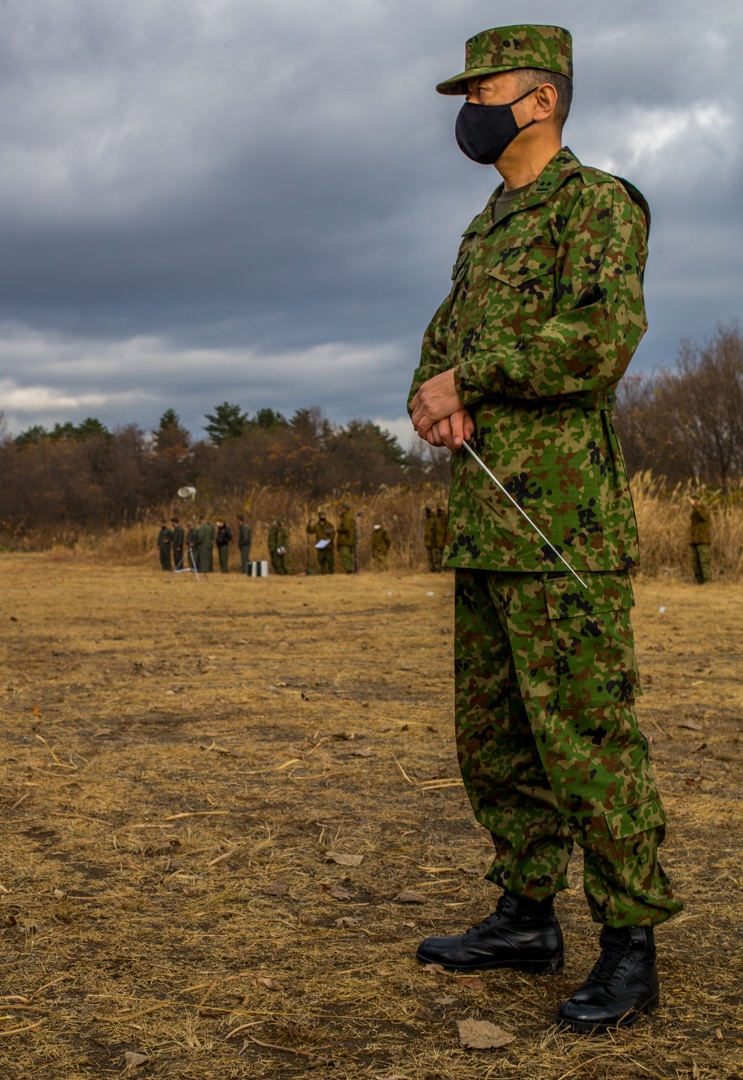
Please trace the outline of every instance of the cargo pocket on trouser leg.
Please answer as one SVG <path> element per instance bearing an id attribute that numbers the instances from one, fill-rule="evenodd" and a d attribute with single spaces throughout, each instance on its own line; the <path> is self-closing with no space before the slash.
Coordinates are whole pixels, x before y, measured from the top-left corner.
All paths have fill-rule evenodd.
<path id="1" fill-rule="evenodd" d="M 640 691 L 630 614 L 634 601 L 631 582 L 628 573 L 586 575 L 587 588 L 583 589 L 570 579 L 563 577 L 545 579 L 545 592 L 547 609 L 553 636 L 555 671 L 558 683 L 560 705 L 562 709 L 582 709 L 616 705 L 631 704 Z"/>
<path id="2" fill-rule="evenodd" d="M 670 883 L 657 858 L 657 850 L 664 837 L 666 818 L 660 799 L 656 796 L 605 812 L 603 816 L 603 839 L 596 842 L 591 849 L 584 852 L 584 887 L 594 920 L 615 927 L 638 925 L 652 925 L 662 922 L 682 909 L 682 904 L 674 898 Z"/>

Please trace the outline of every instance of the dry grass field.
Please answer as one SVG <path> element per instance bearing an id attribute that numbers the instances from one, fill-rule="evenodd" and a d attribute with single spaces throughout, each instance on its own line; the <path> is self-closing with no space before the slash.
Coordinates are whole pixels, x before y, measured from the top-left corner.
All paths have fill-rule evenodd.
<path id="1" fill-rule="evenodd" d="M 646 1077 L 743 1079 L 743 867 L 743 680 L 742 585 L 717 583 L 701 588 L 669 578 L 638 580 L 635 622 L 645 691 L 639 707 L 671 822 L 663 859 L 688 907 L 659 933 L 663 987 L 661 1009 L 629 1030 L 594 1039 L 558 1033 L 551 1022 L 558 1004 L 594 962 L 597 934 L 582 901 L 579 858 L 559 907 L 569 949 L 564 973 L 549 978 L 506 972 L 466 978 L 423 969 L 413 960 L 417 940 L 432 932 L 458 932 L 493 909 L 493 889 L 481 879 L 489 857 L 488 837 L 474 824 L 458 776 L 451 735 L 452 577 L 445 573 L 246 579 L 235 573 L 205 580 L 159 573 L 155 558 L 126 567 L 38 554 L 0 557 L 3 769 L 0 787 L 0 1077 L 4 1080 L 75 1080 L 122 1075 L 179 1080 L 315 1076 L 335 1080 L 639 1080 Z M 460 1045 L 457 1020 L 489 1019 L 514 1037 L 499 1050 L 473 1050 Z"/>

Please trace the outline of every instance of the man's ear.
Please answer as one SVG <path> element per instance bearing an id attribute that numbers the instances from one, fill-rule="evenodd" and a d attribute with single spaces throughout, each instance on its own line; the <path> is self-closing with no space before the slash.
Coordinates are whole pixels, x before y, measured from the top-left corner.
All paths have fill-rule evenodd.
<path id="1" fill-rule="evenodd" d="M 541 83 L 536 89 L 534 95 L 534 120 L 545 120 L 553 115 L 557 102 L 557 89 L 550 83 Z"/>

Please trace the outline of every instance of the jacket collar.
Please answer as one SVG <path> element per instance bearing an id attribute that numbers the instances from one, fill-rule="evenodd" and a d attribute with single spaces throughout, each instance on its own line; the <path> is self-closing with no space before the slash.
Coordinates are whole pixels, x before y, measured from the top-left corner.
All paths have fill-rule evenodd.
<path id="1" fill-rule="evenodd" d="M 562 147 L 547 164 L 535 181 L 522 193 L 515 198 L 505 218 L 501 219 L 499 225 L 512 214 L 530 207 L 541 205 L 549 201 L 554 193 L 572 173 L 581 167 L 580 160 L 566 147 Z M 493 229 L 493 209 L 496 201 L 503 191 L 502 182 L 495 191 L 483 211 L 466 230 L 466 234 L 474 233 L 485 234 Z"/>

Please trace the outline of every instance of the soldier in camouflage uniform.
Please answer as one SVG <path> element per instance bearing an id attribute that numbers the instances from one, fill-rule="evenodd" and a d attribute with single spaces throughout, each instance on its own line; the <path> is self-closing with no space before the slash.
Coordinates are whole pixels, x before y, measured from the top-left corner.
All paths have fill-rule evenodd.
<path id="1" fill-rule="evenodd" d="M 445 507 L 441 505 L 437 505 L 433 519 L 433 532 L 434 546 L 433 555 L 437 571 L 443 571 L 443 557 L 446 544 L 448 521 L 448 515 Z"/>
<path id="2" fill-rule="evenodd" d="M 241 568 L 242 574 L 247 574 L 248 570 L 248 564 L 250 560 L 251 534 L 251 530 L 250 526 L 245 520 L 244 515 L 237 515 L 238 529 L 238 545 L 240 556 Z"/>
<path id="3" fill-rule="evenodd" d="M 376 570 L 381 570 L 385 569 L 388 555 L 391 545 L 391 539 L 388 531 L 380 521 L 373 525 L 371 541 L 371 549 L 373 565 Z"/>
<path id="4" fill-rule="evenodd" d="M 282 519 L 277 519 L 275 523 L 275 527 L 273 538 L 275 546 L 271 553 L 272 566 L 275 572 L 279 575 L 286 575 L 291 574 L 291 558 L 290 549 L 289 530 L 284 524 Z"/>
<path id="5" fill-rule="evenodd" d="M 309 520 L 306 529 L 308 535 L 314 535 L 316 542 L 315 546 L 318 563 L 321 574 L 334 574 L 334 559 L 333 542 L 336 530 L 332 523 L 328 520 L 324 512 L 318 512 L 318 521 Z M 325 547 L 317 548 L 317 542 L 326 541 Z"/>
<path id="6" fill-rule="evenodd" d="M 180 524 L 178 517 L 171 517 L 172 535 L 172 550 L 174 566 L 174 570 L 181 570 L 183 566 L 184 540 L 185 535 L 183 527 Z"/>
<path id="7" fill-rule="evenodd" d="M 431 507 L 425 507 L 424 534 L 424 544 L 427 554 L 429 572 L 437 572 L 442 570 L 441 562 L 443 555 L 443 543 L 437 553 L 436 542 L 436 536 L 437 528 L 435 515 Z"/>
<path id="8" fill-rule="evenodd" d="M 571 35 L 556 26 L 514 26 L 487 31 L 467 41 L 465 72 L 437 86 L 440 93 L 467 95 L 455 128 L 460 149 L 479 163 L 495 164 L 504 181 L 464 233 L 448 295 L 427 329 L 408 404 L 418 435 L 453 451 L 446 564 L 456 568 L 455 645 L 456 736 L 461 771 L 476 817 L 494 838 L 495 858 L 487 876 L 504 890 L 495 913 L 464 935 L 425 939 L 417 957 L 457 971 L 496 967 L 553 972 L 563 967 L 563 942 L 552 899 L 566 884 L 566 869 L 574 842 L 584 850 L 584 890 L 593 919 L 602 925 L 600 958 L 584 984 L 559 1008 L 561 1024 L 585 1032 L 629 1023 L 656 1006 L 659 994 L 653 927 L 682 909 L 656 857 L 666 820 L 635 714 L 637 675 L 630 616 L 633 600 L 629 569 L 638 563 L 637 527 L 624 464 L 611 417 L 617 386 L 646 327 L 642 286 L 649 216 L 646 201 L 630 183 L 581 164 L 560 140 L 572 93 Z M 580 586 L 463 449 L 466 439 L 586 583 Z"/>
<path id="9" fill-rule="evenodd" d="M 689 497 L 689 502 L 691 506 L 690 525 L 690 538 L 692 569 L 696 583 L 703 584 L 712 580 L 711 543 L 711 525 L 709 509 L 702 501 L 698 494 Z"/>
<path id="10" fill-rule="evenodd" d="M 171 557 L 172 541 L 173 535 L 165 520 L 161 520 L 157 541 L 159 551 L 160 563 L 162 571 L 172 571 Z"/>
<path id="11" fill-rule="evenodd" d="M 336 535 L 336 544 L 342 566 L 345 573 L 353 573 L 356 569 L 356 553 L 357 535 L 355 519 L 348 504 L 344 503 Z"/>

